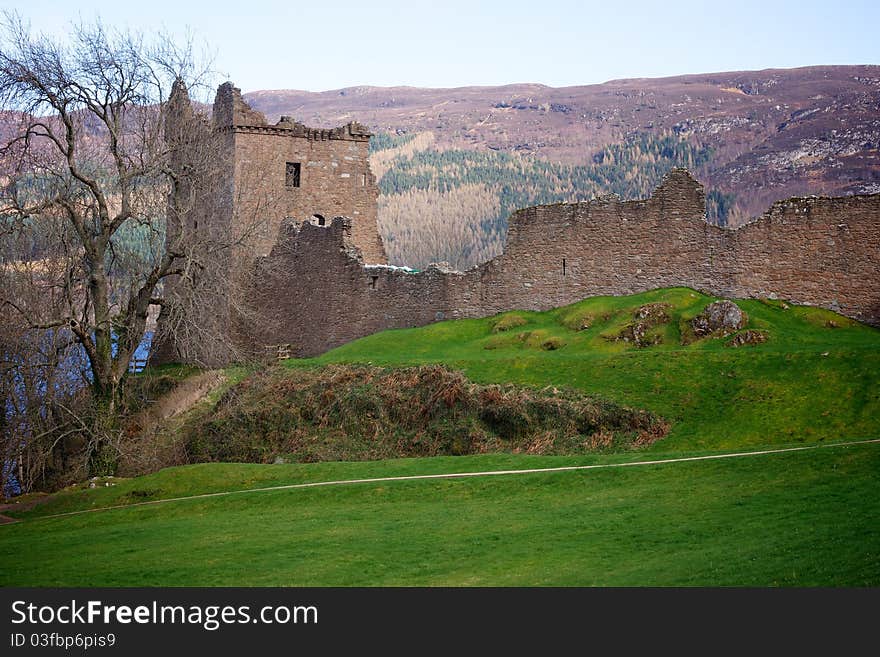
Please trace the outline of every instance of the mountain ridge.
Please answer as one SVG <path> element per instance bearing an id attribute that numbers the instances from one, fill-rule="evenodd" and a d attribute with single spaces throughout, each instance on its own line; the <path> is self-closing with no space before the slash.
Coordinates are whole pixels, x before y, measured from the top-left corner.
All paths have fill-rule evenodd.
<path id="1" fill-rule="evenodd" d="M 880 191 L 880 65 L 861 64 L 691 74 L 660 78 L 632 78 L 589 85 L 553 87 L 536 83 L 445 88 L 359 86 L 319 92 L 291 90 L 262 90 L 244 94 L 247 101 L 273 121 L 284 114 L 313 125 L 333 125 L 356 119 L 376 131 L 397 134 L 433 132 L 436 150 L 502 151 L 568 165 L 586 164 L 604 148 L 640 133 L 657 134 L 672 133 L 713 151 L 712 161 L 696 175 L 708 186 L 734 195 L 742 217 L 759 215 L 775 201 L 793 196 L 874 193 Z"/>

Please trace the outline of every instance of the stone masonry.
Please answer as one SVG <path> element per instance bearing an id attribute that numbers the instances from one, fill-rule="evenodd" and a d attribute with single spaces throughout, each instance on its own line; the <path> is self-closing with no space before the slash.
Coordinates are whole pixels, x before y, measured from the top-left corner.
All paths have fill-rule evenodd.
<path id="1" fill-rule="evenodd" d="M 349 241 L 365 263 L 385 264 L 387 260 L 377 226 L 378 188 L 368 163 L 370 131 L 356 122 L 332 129 L 313 129 L 284 116 L 274 126 L 242 99 L 240 90 L 228 82 L 218 87 L 210 122 L 205 122 L 203 143 L 210 139 L 212 149 L 216 149 L 216 168 L 209 174 L 213 179 L 192 186 L 200 190 L 185 216 L 169 217 L 169 237 L 184 227 L 192 234 L 210 235 L 216 242 L 234 244 L 228 275 L 218 279 L 204 305 L 226 328 L 227 338 L 247 352 L 258 347 L 249 343 L 250 324 L 271 315 L 271 305 L 259 291 L 260 286 L 246 272 L 252 271 L 255 260 L 270 254 L 282 224 L 328 226 L 336 216 L 349 217 Z M 170 142 L 178 142 L 175 157 L 185 157 L 191 146 L 176 135 L 194 112 L 186 88 L 178 82 L 169 100 L 169 116 L 165 133 Z M 160 329 L 160 338 L 151 353 L 153 363 L 188 359 L 173 336 Z M 230 294 L 251 285 L 256 306 L 245 321 L 237 312 L 242 302 L 230 303 Z M 213 366 L 222 365 L 225 359 L 201 354 L 198 360 Z M 178 282 L 170 279 L 166 284 L 166 296 L 173 299 Z M 159 317 L 160 328 L 169 321 Z"/>
<path id="2" fill-rule="evenodd" d="M 600 200 L 583 203 L 547 205 L 520 210 L 511 216 L 505 253 L 466 272 L 448 271 L 432 266 L 420 272 L 385 266 L 365 265 L 353 243 L 350 220 L 339 218 L 326 227 L 287 225 L 269 257 L 260 259 L 260 277 L 281 321 L 254 329 L 250 338 L 257 344 L 290 343 L 297 355 L 310 356 L 380 330 L 424 325 L 442 319 L 486 316 L 512 309 L 544 310 L 595 295 L 622 295 L 668 286 L 687 286 L 716 296 L 777 298 L 829 308 L 870 324 L 880 325 L 880 195 L 833 198 L 801 198 L 778 202 L 757 221 L 737 229 L 724 229 L 706 223 L 703 187 L 684 170 L 673 170 L 649 199 L 637 201 Z"/>
<path id="3" fill-rule="evenodd" d="M 213 129 L 225 135 L 226 151 L 218 154 L 228 168 L 228 196 L 198 211 L 207 220 L 242 228 L 254 217 L 264 219 L 242 258 L 255 283 L 254 302 L 266 320 L 235 325 L 236 340 L 255 354 L 272 345 L 290 344 L 293 355 L 310 356 L 384 329 L 420 326 L 443 319 L 485 316 L 512 309 L 544 310 L 595 295 L 622 295 L 671 286 L 685 286 L 723 297 L 774 297 L 828 308 L 868 323 L 880 326 L 880 194 L 837 198 L 795 198 L 775 203 L 761 218 L 738 229 L 719 228 L 706 222 L 704 188 L 685 170 L 672 170 L 648 200 L 601 199 L 583 203 L 546 205 L 519 210 L 510 217 L 505 252 L 494 259 L 463 273 L 432 266 L 421 272 L 388 266 L 377 227 L 377 186 L 368 164 L 369 131 L 355 122 L 328 131 L 308 128 L 285 117 L 272 126 L 242 100 L 239 90 L 228 83 L 220 87 L 214 107 Z"/>
<path id="4" fill-rule="evenodd" d="M 370 130 L 355 122 L 333 129 L 314 129 L 283 116 L 276 125 L 269 125 L 262 114 L 251 109 L 242 98 L 240 90 L 228 82 L 218 88 L 213 110 L 213 124 L 215 129 L 227 135 L 226 152 L 221 154 L 223 164 L 231 168 L 232 203 L 211 209 L 232 223 L 234 234 L 257 229 L 251 244 L 253 256 L 268 255 L 277 238 L 282 221 L 307 222 L 325 225 L 338 215 L 352 219 L 352 239 L 367 263 L 385 263 L 386 259 L 377 226 L 378 187 L 368 163 Z"/>

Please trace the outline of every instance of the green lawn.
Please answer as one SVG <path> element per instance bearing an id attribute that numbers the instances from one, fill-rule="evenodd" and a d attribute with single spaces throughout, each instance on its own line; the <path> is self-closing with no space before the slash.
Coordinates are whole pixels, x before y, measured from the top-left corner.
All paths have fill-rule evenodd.
<path id="1" fill-rule="evenodd" d="M 0 527 L 0 581 L 3 585 L 76 586 L 201 585 L 717 585 L 878 586 L 880 577 L 880 445 L 874 444 L 711 461 L 455 480 L 390 482 L 242 494 L 46 519 L 34 517 L 51 509 L 36 509 L 24 522 Z M 149 486 L 168 495 L 215 489 L 221 480 L 230 488 L 342 477 L 452 470 L 495 469 L 571 463 L 573 459 L 506 455 L 349 464 L 319 464 L 274 466 L 215 464 L 171 469 L 109 488 L 66 494 L 79 499 L 67 508 L 87 506 L 88 495 L 125 495 Z M 614 461 L 622 458 L 604 454 L 591 461 Z"/>
<path id="2" fill-rule="evenodd" d="M 737 348 L 724 347 L 725 339 L 691 340 L 688 321 L 713 299 L 687 289 L 669 289 L 628 297 L 591 299 L 546 313 L 516 312 L 493 318 L 449 322 L 370 336 L 313 359 L 286 362 L 290 377 L 300 369 L 335 362 L 370 362 L 379 366 L 445 362 L 480 383 L 511 382 L 541 387 L 565 385 L 664 416 L 672 425 L 669 435 L 646 449 L 572 456 L 532 456 L 516 454 L 278 465 L 210 464 L 172 468 L 110 486 L 71 488 L 29 511 L 16 514 L 24 522 L 0 527 L 0 584 L 51 586 L 225 585 L 589 585 L 879 586 L 880 576 L 880 444 L 829 446 L 833 442 L 880 437 L 880 332 L 823 310 L 755 300 L 738 302 L 750 316 L 749 329 L 767 332 L 767 343 Z M 614 463 L 807 444 L 825 446 L 807 451 L 659 465 L 465 479 L 371 483 L 241 494 L 49 518 L 49 514 L 215 492 L 317 481 L 401 475 Z M 641 349 L 615 338 L 633 319 L 633 311 L 647 303 L 666 303 L 669 321 L 649 330 L 661 343 Z"/>
<path id="3" fill-rule="evenodd" d="M 682 287 L 624 297 L 595 297 L 568 307 L 542 313 L 516 311 L 493 318 L 444 322 L 421 328 L 387 331 L 348 344 L 315 359 L 287 361 L 292 368 L 335 362 L 371 362 L 378 365 L 405 365 L 440 362 L 463 370 L 474 382 L 510 382 L 536 386 L 567 385 L 628 405 L 653 411 L 673 422 L 670 435 L 649 449 L 664 451 L 676 449 L 726 449 L 801 441 L 809 442 L 842 438 L 874 437 L 880 435 L 880 331 L 822 309 L 793 306 L 775 301 L 742 300 L 737 302 L 749 316 L 748 328 L 768 332 L 767 343 L 733 348 L 724 346 L 726 339 L 708 338 L 682 346 L 681 339 L 689 320 L 714 299 Z M 632 320 L 632 311 L 647 303 L 669 303 L 670 322 L 656 329 L 664 343 L 645 348 L 607 339 Z M 492 333 L 493 324 L 514 313 L 528 322 L 503 333 Z M 565 345 L 551 352 L 540 349 L 540 343 L 553 336 Z M 577 332 L 565 325 L 578 326 L 583 317 L 591 318 L 591 328 Z"/>

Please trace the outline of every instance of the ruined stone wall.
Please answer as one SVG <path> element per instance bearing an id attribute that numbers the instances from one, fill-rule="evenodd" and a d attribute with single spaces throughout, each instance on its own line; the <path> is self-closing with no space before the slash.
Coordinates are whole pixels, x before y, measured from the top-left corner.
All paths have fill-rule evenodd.
<path id="1" fill-rule="evenodd" d="M 191 260 L 178 259 L 175 264 L 186 270 L 185 276 L 170 275 L 161 282 L 161 295 L 165 301 L 158 321 L 150 356 L 155 363 L 182 361 L 218 365 L 229 361 L 228 350 L 223 348 L 212 354 L 217 335 L 224 335 L 230 322 L 229 283 L 232 278 L 227 272 L 230 264 L 226 251 L 216 247 L 231 242 L 233 206 L 233 140 L 231 134 L 218 132 L 208 119 L 194 110 L 185 86 L 179 81 L 173 86 L 164 128 L 172 166 L 178 174 L 170 194 L 167 209 L 166 248 L 178 253 L 186 253 Z"/>
<path id="2" fill-rule="evenodd" d="M 399 268 L 386 266 L 365 266 L 360 253 L 353 242 L 352 221 L 337 217 L 326 227 L 290 222 L 282 224 L 279 241 L 269 257 L 258 260 L 259 293 L 272 307 L 265 321 L 252 328 L 251 340 L 258 345 L 291 344 L 296 355 L 314 355 L 368 334 L 391 328 L 421 326 L 446 317 L 449 278 L 464 278 L 458 273 L 447 274 L 433 268 L 417 273 Z"/>
<path id="3" fill-rule="evenodd" d="M 259 236 L 255 250 L 256 255 L 267 255 L 276 241 L 281 223 L 288 217 L 302 223 L 319 214 L 328 224 L 336 216 L 352 217 L 353 240 L 359 245 L 367 263 L 386 263 L 377 228 L 377 186 L 368 164 L 367 140 L 315 139 L 296 138 L 281 132 L 269 132 L 237 127 L 235 133 L 235 166 L 237 223 L 247 225 L 257 218 L 266 218 L 263 233 Z M 288 186 L 285 181 L 287 163 L 297 163 L 301 165 L 300 187 Z"/>
<path id="4" fill-rule="evenodd" d="M 803 198 L 777 202 L 757 221 L 729 233 L 728 266 L 733 283 L 732 296 L 769 297 L 774 296 L 794 302 L 822 306 L 871 324 L 880 325 L 880 195 L 834 198 Z"/>
<path id="5" fill-rule="evenodd" d="M 336 215 L 349 217 L 347 238 L 367 263 L 387 263 L 378 228 L 378 188 L 368 160 L 370 131 L 356 122 L 332 129 L 314 129 L 284 117 L 275 125 L 268 124 L 264 115 L 250 108 L 234 85 L 227 83 L 218 87 L 210 123 L 204 122 L 204 136 L 186 135 L 177 141 L 188 143 L 178 159 L 190 151 L 202 156 L 206 148 L 212 152 L 213 166 L 196 181 L 201 188 L 182 217 L 170 217 L 168 245 L 184 227 L 196 242 L 200 236 L 212 244 L 212 271 L 202 276 L 202 286 L 188 301 L 176 294 L 178 283 L 173 277 L 166 280 L 166 296 L 175 309 L 159 319 L 160 335 L 151 358 L 156 363 L 183 359 L 215 366 L 261 349 L 251 334 L 253 327 L 275 317 L 272 310 L 273 301 L 253 275 L 256 259 L 268 256 L 278 240 L 281 223 L 331 222 Z M 166 131 L 172 136 L 195 115 L 185 87 L 179 83 L 171 100 Z M 216 328 L 200 342 L 214 344 L 197 354 L 191 348 L 199 339 L 183 339 L 182 325 Z M 293 164 L 299 171 L 294 183 L 289 172 Z M 189 301 L 197 295 L 200 300 L 198 309 Z M 188 289 L 199 287 L 190 279 Z M 209 275 L 212 285 L 203 285 Z"/>
<path id="6" fill-rule="evenodd" d="M 703 189 L 685 170 L 672 171 L 649 199 L 638 201 L 599 200 L 586 203 L 547 205 L 518 211 L 511 217 L 507 245 L 502 255 L 465 273 L 445 272 L 435 268 L 416 273 L 390 267 L 365 267 L 353 241 L 351 221 L 339 219 L 327 228 L 291 225 L 282 229 L 282 238 L 270 256 L 260 260 L 260 275 L 278 320 L 261 326 L 251 339 L 260 344 L 290 343 L 298 355 L 313 355 L 380 330 L 424 325 L 440 319 L 484 316 L 511 309 L 546 309 L 600 294 L 628 294 L 666 286 L 688 286 L 717 296 L 774 297 L 831 308 L 861 320 L 880 326 L 880 196 L 795 199 L 775 204 L 761 219 L 738 230 L 722 229 L 705 223 Z"/>
<path id="7" fill-rule="evenodd" d="M 468 274 L 469 284 L 455 304 L 471 317 L 513 308 L 540 310 L 574 302 L 588 296 L 604 294 L 625 294 L 673 285 L 684 285 L 704 289 L 714 285 L 712 238 L 714 229 L 705 222 L 705 202 L 702 187 L 684 171 L 673 171 L 650 199 L 638 201 L 601 200 L 585 203 L 540 206 L 517 211 L 510 219 L 507 243 L 503 254 Z"/>
<path id="8" fill-rule="evenodd" d="M 281 223 L 286 220 L 305 222 L 317 217 L 329 224 L 333 217 L 344 216 L 352 218 L 352 237 L 367 263 L 387 263 L 378 228 L 378 186 L 369 166 L 369 130 L 354 122 L 335 129 L 310 129 L 286 116 L 274 125 L 269 125 L 262 114 L 251 109 L 243 100 L 238 89 L 227 83 L 219 88 L 214 108 L 215 127 L 231 134 L 233 155 L 229 160 L 234 169 L 234 223 L 239 233 L 247 235 L 252 257 L 268 255 L 276 241 Z M 293 185 L 287 164 L 299 166 L 297 183 Z"/>

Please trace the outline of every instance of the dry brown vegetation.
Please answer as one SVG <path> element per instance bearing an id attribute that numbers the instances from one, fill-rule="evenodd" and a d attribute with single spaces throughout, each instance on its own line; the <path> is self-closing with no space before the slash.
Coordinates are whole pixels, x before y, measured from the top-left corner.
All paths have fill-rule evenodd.
<path id="1" fill-rule="evenodd" d="M 504 235 L 498 230 L 487 228 L 487 223 L 499 212 L 499 197 L 484 185 L 468 184 L 443 192 L 432 190 L 411 189 L 404 193 L 379 196 L 379 229 L 384 239 L 386 251 L 391 264 L 423 268 L 432 262 L 448 262 L 453 268 L 464 270 L 494 257 L 502 252 Z"/>
<path id="2" fill-rule="evenodd" d="M 601 448 L 624 448 L 649 443 L 666 435 L 668 425 L 649 412 L 630 409 L 577 391 L 552 387 L 540 390 L 512 385 L 477 385 L 458 372 L 437 365 L 396 369 L 367 366 L 335 365 L 317 369 L 274 368 L 251 376 L 228 391 L 214 408 L 193 419 L 183 431 L 187 456 L 192 462 L 215 461 L 270 462 L 280 456 L 298 461 L 357 460 L 496 452 L 547 454 L 575 454 Z"/>
<path id="3" fill-rule="evenodd" d="M 425 131 L 417 134 L 403 144 L 395 147 L 375 152 L 370 155 L 370 167 L 377 179 L 381 179 L 384 175 L 393 165 L 394 160 L 400 157 L 410 158 L 417 152 L 424 150 L 432 146 L 435 142 L 435 137 L 433 133 L 429 131 Z"/>

